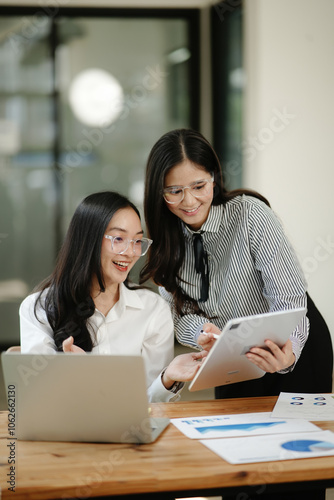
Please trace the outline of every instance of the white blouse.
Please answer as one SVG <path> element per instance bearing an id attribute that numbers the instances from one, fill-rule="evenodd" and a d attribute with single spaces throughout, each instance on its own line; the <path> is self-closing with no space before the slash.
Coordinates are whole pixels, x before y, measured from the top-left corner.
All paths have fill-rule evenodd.
<path id="1" fill-rule="evenodd" d="M 174 337 L 172 316 L 168 305 L 158 294 L 146 289 L 131 290 L 121 283 L 120 288 L 120 298 L 105 317 L 97 308 L 89 320 L 92 329 L 96 332 L 96 344 L 93 348 L 92 353 L 99 354 L 141 355 L 145 362 L 147 381 L 147 390 L 149 401 L 172 401 L 180 398 L 179 393 L 175 394 L 164 387 L 161 380 L 161 372 L 170 362 L 174 356 Z M 50 354 L 57 352 L 52 329 L 46 317 L 44 309 L 39 305 L 36 309 L 38 320 L 35 315 L 34 308 L 38 293 L 34 293 L 28 296 L 22 303 L 20 307 L 20 321 L 21 353 Z"/>

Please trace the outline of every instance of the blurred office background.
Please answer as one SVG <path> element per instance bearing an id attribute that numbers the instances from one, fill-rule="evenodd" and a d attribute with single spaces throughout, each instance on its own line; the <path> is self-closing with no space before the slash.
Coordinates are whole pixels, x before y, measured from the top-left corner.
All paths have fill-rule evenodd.
<path id="1" fill-rule="evenodd" d="M 88 193 L 106 189 L 118 190 L 128 196 L 141 208 L 146 158 L 153 144 L 166 131 L 180 127 L 197 128 L 212 141 L 222 162 L 226 182 L 229 188 L 242 186 L 257 189 L 267 197 L 280 217 L 297 253 L 308 280 L 310 293 L 322 312 L 332 332 L 334 328 L 332 284 L 334 276 L 333 167 L 334 98 L 333 31 L 334 3 L 330 0 L 228 0 L 219 3 L 212 0 L 117 0 L 36 2 L 3 0 L 0 13 L 0 344 L 2 348 L 19 343 L 18 307 L 23 298 L 51 271 L 66 228 L 76 206 Z"/>
<path id="2" fill-rule="evenodd" d="M 18 308 L 21 301 L 52 269 L 57 252 L 75 207 L 89 193 L 106 189 L 121 191 L 142 208 L 145 165 L 148 154 L 155 141 L 168 130 L 181 127 L 201 128 L 201 69 L 210 72 L 210 51 L 204 58 L 201 52 L 201 10 L 192 8 L 148 9 L 78 8 L 43 8 L 42 4 L 38 7 L 3 7 L 0 19 L 0 171 L 1 182 L 0 270 L 0 342 L 5 345 L 19 344 Z M 230 43 L 233 49 L 216 70 L 221 81 L 227 64 L 235 74 L 235 79 L 228 87 L 224 104 L 219 96 L 214 106 L 224 107 L 227 101 L 236 109 L 224 123 L 229 123 L 231 149 L 241 141 L 241 98 L 242 94 L 241 33 L 242 10 L 240 6 L 229 12 L 228 39 L 217 40 L 223 51 L 223 44 Z M 206 11 L 208 35 L 210 24 L 219 33 L 221 22 L 216 11 Z M 211 107 L 211 92 L 209 79 L 205 106 Z M 235 147 L 236 161 L 240 164 L 240 151 Z"/>

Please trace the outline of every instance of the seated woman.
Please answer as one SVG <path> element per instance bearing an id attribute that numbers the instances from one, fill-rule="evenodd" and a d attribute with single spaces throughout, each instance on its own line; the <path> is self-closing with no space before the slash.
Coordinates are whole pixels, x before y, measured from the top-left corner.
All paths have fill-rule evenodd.
<path id="1" fill-rule="evenodd" d="M 102 354 L 141 355 L 145 361 L 147 376 L 148 397 L 150 401 L 169 401 L 177 399 L 184 382 L 192 379 L 200 366 L 200 361 L 207 352 L 184 354 L 173 359 L 174 341 L 173 322 L 168 304 L 157 294 L 147 289 L 131 285 L 128 281 L 128 274 L 141 255 L 145 255 L 153 240 L 144 239 L 138 210 L 126 197 L 114 192 L 100 192 L 86 197 L 77 208 L 72 218 L 54 270 L 50 277 L 40 284 L 36 292 L 28 296 L 20 306 L 21 353 L 51 354 L 59 351 L 84 353 L 89 351 Z"/>

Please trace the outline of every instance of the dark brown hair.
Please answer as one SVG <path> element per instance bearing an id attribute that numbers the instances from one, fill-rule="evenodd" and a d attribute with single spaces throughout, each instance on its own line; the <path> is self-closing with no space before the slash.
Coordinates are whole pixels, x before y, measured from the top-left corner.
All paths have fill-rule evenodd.
<path id="1" fill-rule="evenodd" d="M 118 210 L 129 207 L 133 209 L 140 218 L 137 208 L 125 197 L 116 192 L 106 191 L 92 194 L 88 196 L 79 204 L 72 218 L 63 244 L 60 250 L 53 273 L 37 288 L 40 292 L 35 305 L 35 314 L 37 318 L 37 305 L 40 304 L 45 310 L 48 321 L 53 331 L 55 344 L 58 350 L 62 350 L 62 341 L 72 335 L 74 339 L 74 343 L 86 351 L 92 351 L 94 340 L 88 327 L 89 318 L 94 314 L 95 306 L 90 294 L 92 278 L 95 274 L 101 290 L 105 292 L 105 285 L 101 265 L 101 249 L 103 237 L 109 222 Z"/>

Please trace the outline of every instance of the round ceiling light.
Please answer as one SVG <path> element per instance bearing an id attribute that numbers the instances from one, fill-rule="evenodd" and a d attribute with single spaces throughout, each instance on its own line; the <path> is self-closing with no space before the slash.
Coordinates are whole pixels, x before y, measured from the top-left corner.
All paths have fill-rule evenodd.
<path id="1" fill-rule="evenodd" d="M 115 121 L 121 113 L 123 108 L 124 98 L 123 90 L 118 80 L 105 70 L 97 69 L 88 69 L 78 74 L 71 83 L 69 94 L 69 100 L 72 111 L 78 120 L 82 123 L 89 126 L 102 128 L 106 127 Z"/>

